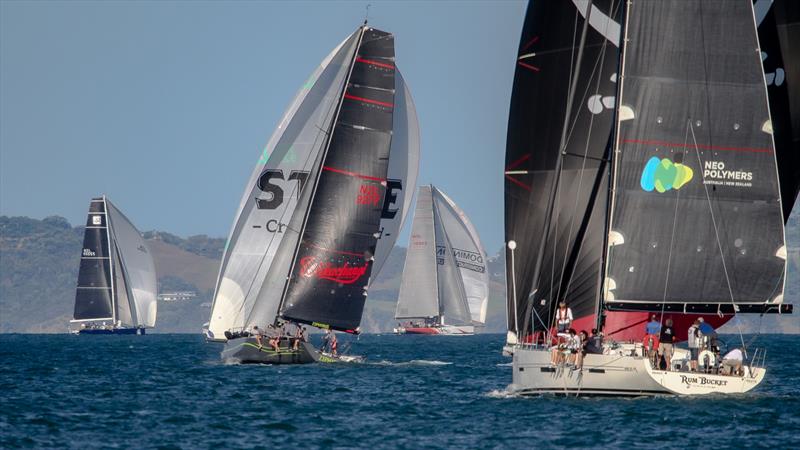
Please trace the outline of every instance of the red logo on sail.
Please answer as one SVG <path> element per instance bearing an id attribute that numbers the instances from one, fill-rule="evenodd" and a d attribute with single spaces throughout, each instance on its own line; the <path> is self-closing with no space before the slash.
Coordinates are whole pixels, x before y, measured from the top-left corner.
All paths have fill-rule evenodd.
<path id="1" fill-rule="evenodd" d="M 373 184 L 365 184 L 367 183 L 361 185 L 357 199 L 357 205 L 367 205 L 378 206 L 381 202 L 381 197 L 380 192 L 377 186 Z"/>
<path id="2" fill-rule="evenodd" d="M 359 266 L 353 266 L 347 263 L 340 267 L 336 267 L 330 262 L 320 261 L 316 256 L 307 256 L 300 259 L 300 275 L 304 277 L 309 278 L 316 276 L 317 278 L 331 280 L 343 284 L 352 284 L 365 274 L 367 269 L 367 265 Z"/>

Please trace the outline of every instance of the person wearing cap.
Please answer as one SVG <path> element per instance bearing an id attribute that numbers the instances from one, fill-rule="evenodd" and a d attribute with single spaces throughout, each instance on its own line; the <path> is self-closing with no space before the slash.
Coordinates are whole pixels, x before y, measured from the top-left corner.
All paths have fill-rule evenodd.
<path id="1" fill-rule="evenodd" d="M 658 351 L 660 356 L 664 357 L 666 364 L 666 370 L 671 370 L 671 360 L 674 352 L 673 345 L 675 338 L 675 334 L 673 328 L 673 321 L 669 317 L 665 322 L 665 326 L 661 328 Z"/>
<path id="2" fill-rule="evenodd" d="M 556 314 L 557 334 L 564 334 L 568 332 L 573 321 L 573 314 L 571 308 L 568 307 L 566 301 L 561 301 L 558 308 Z"/>
<path id="3" fill-rule="evenodd" d="M 692 371 L 697 371 L 699 350 L 700 346 L 701 335 L 699 329 L 700 319 L 696 319 L 689 328 L 687 334 L 687 342 L 690 353 L 690 367 Z"/>

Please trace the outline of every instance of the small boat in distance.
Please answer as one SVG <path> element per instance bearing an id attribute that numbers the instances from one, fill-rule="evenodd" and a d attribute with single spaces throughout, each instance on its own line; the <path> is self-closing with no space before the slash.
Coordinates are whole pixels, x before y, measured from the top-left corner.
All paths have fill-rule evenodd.
<path id="1" fill-rule="evenodd" d="M 328 55 L 296 95 L 267 144 L 247 184 L 224 253 L 215 290 L 210 319 L 204 331 L 208 341 L 223 342 L 222 359 L 239 363 L 296 364 L 319 362 L 353 362 L 359 358 L 320 351 L 307 341 L 296 344 L 284 329 L 301 326 L 357 334 L 369 286 L 389 256 L 413 197 L 403 191 L 404 183 L 416 183 L 419 155 L 419 135 L 416 112 L 408 88 L 395 64 L 394 35 L 363 24 Z"/>
<path id="2" fill-rule="evenodd" d="M 70 332 L 77 334 L 145 334 L 145 329 L 154 327 L 157 313 L 157 282 L 154 262 L 146 243 L 139 232 L 125 215 L 103 195 L 91 200 L 84 236 L 76 293 L 73 318 L 70 322 Z"/>
<path id="3" fill-rule="evenodd" d="M 474 227 L 462 210 L 440 190 L 431 185 L 418 187 L 417 201 L 398 299 L 395 318 L 400 321 L 394 330 L 395 334 L 470 335 L 474 333 L 475 326 L 484 326 L 488 300 L 488 273 L 486 265 L 486 254 Z"/>

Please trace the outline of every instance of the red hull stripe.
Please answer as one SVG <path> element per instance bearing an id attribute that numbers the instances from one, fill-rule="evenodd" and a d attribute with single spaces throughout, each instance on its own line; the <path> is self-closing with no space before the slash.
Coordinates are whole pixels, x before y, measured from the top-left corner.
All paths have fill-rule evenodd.
<path id="1" fill-rule="evenodd" d="M 538 67 L 519 61 L 518 64 L 523 67 L 531 70 L 535 72 L 539 72 L 540 70 Z"/>
<path id="2" fill-rule="evenodd" d="M 375 177 L 370 176 L 344 170 L 334 168 L 327 166 L 323 166 L 323 170 L 350 176 L 356 177 L 362 179 L 371 181 L 375 181 L 383 183 L 387 181 L 381 178 Z"/>
<path id="3" fill-rule="evenodd" d="M 352 94 L 345 94 L 344 98 L 359 101 L 386 107 L 393 108 L 394 105 L 392 103 L 384 102 L 379 101 L 365 98 L 351 95 Z"/>
<path id="4" fill-rule="evenodd" d="M 692 148 L 696 147 L 700 149 L 727 151 L 734 151 L 760 153 L 771 153 L 772 149 L 766 148 L 731 147 L 729 147 L 706 145 L 700 145 L 677 143 L 668 142 L 664 141 L 652 140 L 624 139 L 623 142 L 627 143 L 649 145 L 656 145 L 674 147 Z"/>
<path id="5" fill-rule="evenodd" d="M 375 66 L 380 67 L 386 68 L 394 70 L 394 66 L 391 64 L 382 63 L 377 61 L 365 59 L 360 57 L 356 58 L 356 62 L 363 63 Z"/>

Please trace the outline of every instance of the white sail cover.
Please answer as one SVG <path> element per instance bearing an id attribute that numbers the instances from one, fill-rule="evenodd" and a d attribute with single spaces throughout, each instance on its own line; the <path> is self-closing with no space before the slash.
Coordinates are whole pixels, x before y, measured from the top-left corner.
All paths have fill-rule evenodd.
<path id="1" fill-rule="evenodd" d="M 448 197 L 433 186 L 421 186 L 419 190 L 409 246 L 407 253 L 396 313 L 398 319 L 410 318 L 443 317 L 443 323 L 456 325 L 470 323 L 481 324 L 485 323 L 488 300 L 488 272 L 486 266 L 486 255 L 474 227 L 460 208 Z"/>
<path id="2" fill-rule="evenodd" d="M 246 186 L 225 250 L 215 291 L 208 333 L 211 339 L 224 339 L 224 332 L 231 329 L 274 320 L 280 301 L 283 283 L 289 271 L 290 259 L 283 254 L 294 248 L 298 234 L 296 212 L 304 213 L 305 207 L 298 208 L 303 185 L 321 155 L 326 139 L 326 133 L 335 114 L 339 97 L 348 74 L 349 64 L 358 45 L 358 31 L 348 37 L 327 56 L 302 87 L 289 106 L 265 148 Z"/>
<path id="3" fill-rule="evenodd" d="M 125 286 L 116 285 L 118 310 L 125 311 L 128 305 L 134 306 L 132 311 L 128 311 L 134 324 L 139 327 L 153 327 L 156 321 L 157 309 L 157 283 L 155 267 L 150 251 L 140 233 L 128 219 L 111 202 L 106 199 L 106 205 L 112 238 L 116 246 L 121 264 L 115 267 L 115 271 L 122 274 L 125 281 Z"/>
<path id="4" fill-rule="evenodd" d="M 377 246 L 371 281 L 376 279 L 395 244 L 401 229 L 410 210 L 413 199 L 413 188 L 416 184 L 419 169 L 420 147 L 419 125 L 416 111 L 411 94 L 399 70 L 395 71 L 395 101 L 393 119 L 393 130 L 387 179 L 389 184 L 383 210 L 383 214 L 381 222 L 382 234 Z"/>
<path id="5" fill-rule="evenodd" d="M 433 197 L 438 215 L 440 219 L 447 238 L 447 245 L 451 247 L 452 257 L 459 272 L 464 294 L 468 303 L 472 321 L 481 324 L 485 323 L 488 301 L 488 287 L 489 279 L 486 264 L 487 257 L 476 230 L 463 211 L 446 195 L 441 191 L 432 186 Z"/>

